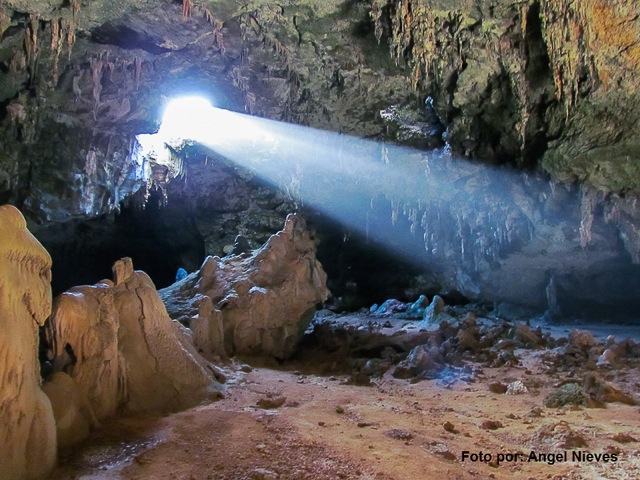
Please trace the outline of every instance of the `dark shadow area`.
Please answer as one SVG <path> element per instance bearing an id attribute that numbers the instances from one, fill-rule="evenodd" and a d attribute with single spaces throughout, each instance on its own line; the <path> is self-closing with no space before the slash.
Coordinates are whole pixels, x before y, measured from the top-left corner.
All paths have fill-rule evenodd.
<path id="1" fill-rule="evenodd" d="M 329 304 L 338 311 L 353 311 L 363 308 L 368 308 L 375 303 L 381 303 L 388 298 L 396 298 L 403 301 L 413 301 L 419 294 L 415 279 L 425 270 L 420 263 L 412 263 L 390 253 L 337 221 L 319 213 L 307 210 L 303 213 L 308 219 L 311 227 L 315 229 L 318 242 L 317 256 L 328 275 L 328 287 L 332 294 Z M 439 292 L 434 291 L 428 292 L 432 295 Z"/>
<path id="2" fill-rule="evenodd" d="M 161 206 L 160 193 L 152 191 L 145 209 L 129 206 L 122 209 L 121 213 L 112 218 L 105 216 L 90 220 L 73 221 L 40 229 L 35 235 L 53 257 L 52 278 L 52 291 L 56 295 L 76 285 L 93 284 L 103 279 L 112 277 L 111 268 L 114 262 L 123 257 L 132 257 L 135 269 L 146 271 L 159 289 L 174 283 L 177 269 L 181 267 L 189 271 L 199 268 L 205 255 L 203 242 L 189 214 L 171 205 Z"/>

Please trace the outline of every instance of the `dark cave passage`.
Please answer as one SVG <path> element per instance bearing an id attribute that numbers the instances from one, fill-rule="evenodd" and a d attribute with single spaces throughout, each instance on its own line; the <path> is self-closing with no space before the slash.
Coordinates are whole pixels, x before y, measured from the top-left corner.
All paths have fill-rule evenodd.
<path id="1" fill-rule="evenodd" d="M 77 220 L 49 226 L 39 230 L 35 235 L 49 252 L 53 260 L 52 275 L 52 288 L 54 296 L 76 285 L 89 285 L 112 276 L 112 264 L 121 257 L 132 257 L 136 269 L 146 271 L 158 289 L 175 283 L 177 268 L 183 268 L 190 272 L 199 268 L 205 256 L 204 243 L 191 218 L 171 208 L 161 207 L 162 200 L 160 192 L 151 190 L 148 202 L 142 209 L 132 203 L 122 208 L 120 213 L 88 220 Z"/>

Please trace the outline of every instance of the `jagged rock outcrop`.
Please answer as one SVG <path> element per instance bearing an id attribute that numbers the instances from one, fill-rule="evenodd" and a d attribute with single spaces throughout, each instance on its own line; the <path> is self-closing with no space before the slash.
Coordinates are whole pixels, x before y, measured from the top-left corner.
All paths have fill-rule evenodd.
<path id="1" fill-rule="evenodd" d="M 38 327 L 42 325 L 49 315 L 51 307 L 50 269 L 51 260 L 48 254 L 35 238 L 27 231 L 24 218 L 14 206 L 0 206 L 0 441 L 0 477 L 9 480 L 20 480 L 44 477 L 55 464 L 57 444 L 53 410 L 47 397 L 41 389 L 40 372 L 38 357 Z"/>
<path id="2" fill-rule="evenodd" d="M 305 219 L 291 213 L 286 220 L 283 230 L 274 235 L 259 249 L 250 254 L 233 255 L 225 257 L 207 257 L 200 270 L 160 292 L 172 317 L 188 324 L 192 329 L 194 344 L 206 355 L 270 355 L 281 359 L 291 355 L 312 318 L 317 305 L 325 301 L 329 293 L 326 287 L 326 275 L 321 265 L 315 258 L 315 243 L 306 227 Z"/>
<path id="3" fill-rule="evenodd" d="M 206 361 L 199 356 L 178 324 L 170 320 L 152 282 L 144 272 L 134 271 L 130 257 L 114 263 L 114 281 L 105 280 L 93 286 L 77 287 L 57 297 L 48 331 L 52 351 L 54 371 L 66 373 L 77 385 L 79 397 L 88 403 L 91 415 L 85 419 L 91 426 L 94 414 L 98 421 L 120 412 L 167 412 L 189 407 L 199 403 L 206 398 L 217 398 L 222 390 Z"/>

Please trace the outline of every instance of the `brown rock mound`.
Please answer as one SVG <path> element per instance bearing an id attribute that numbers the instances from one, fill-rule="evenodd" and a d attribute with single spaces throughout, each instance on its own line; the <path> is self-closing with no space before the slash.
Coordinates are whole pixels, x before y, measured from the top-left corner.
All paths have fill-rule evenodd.
<path id="1" fill-rule="evenodd" d="M 190 326 L 196 347 L 206 355 L 231 355 L 235 354 L 266 355 L 282 358 L 290 356 L 312 318 L 317 305 L 327 299 L 329 293 L 326 287 L 326 274 L 315 256 L 315 244 L 307 229 L 305 220 L 296 214 L 290 214 L 286 220 L 283 230 L 274 235 L 259 249 L 252 253 L 228 256 L 224 258 L 208 257 L 198 272 L 161 291 L 161 295 L 172 317 Z"/>

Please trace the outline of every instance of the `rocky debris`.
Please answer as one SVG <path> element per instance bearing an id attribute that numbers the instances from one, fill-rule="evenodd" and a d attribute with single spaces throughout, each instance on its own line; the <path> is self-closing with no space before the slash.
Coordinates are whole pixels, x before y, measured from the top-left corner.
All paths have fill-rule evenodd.
<path id="1" fill-rule="evenodd" d="M 623 365 L 635 364 L 640 358 L 640 345 L 629 338 L 616 343 L 614 336 L 609 336 L 604 343 L 598 343 L 590 332 L 573 330 L 562 348 L 546 356 L 559 371 L 571 371 L 584 368 L 591 370 L 602 369 L 616 369 Z"/>
<path id="2" fill-rule="evenodd" d="M 496 429 L 504 428 L 504 426 L 500 421 L 492 420 L 485 420 L 480 424 L 480 428 L 486 430 L 498 430 Z"/>
<path id="3" fill-rule="evenodd" d="M 534 438 L 538 442 L 545 444 L 550 444 L 557 448 L 561 448 L 572 449 L 576 448 L 587 447 L 588 444 L 582 432 L 574 430 L 567 421 L 561 421 L 555 423 L 544 425 L 539 428 Z"/>
<path id="4" fill-rule="evenodd" d="M 617 363 L 617 357 L 613 349 L 608 348 L 598 357 L 597 364 L 599 366 L 615 366 Z"/>
<path id="5" fill-rule="evenodd" d="M 278 408 L 282 406 L 286 403 L 287 399 L 285 396 L 279 395 L 280 396 L 267 395 L 266 397 L 260 398 L 257 402 L 257 406 L 262 409 L 274 409 Z"/>
<path id="6" fill-rule="evenodd" d="M 351 375 L 360 374 L 372 377 L 382 376 L 386 370 L 392 368 L 394 377 L 416 381 L 424 379 L 438 379 L 448 382 L 459 380 L 470 381 L 475 377 L 474 368 L 465 370 L 465 361 L 480 362 L 492 367 L 515 366 L 520 362 L 515 352 L 517 348 L 528 349 L 555 346 L 558 342 L 548 334 L 543 334 L 540 328 L 533 329 L 524 323 L 513 323 L 500 319 L 485 318 L 486 309 L 472 305 L 440 308 L 437 298 L 432 304 L 447 320 L 426 329 L 418 329 L 424 322 L 408 322 L 400 312 L 386 316 L 385 325 L 370 320 L 375 314 L 347 315 L 322 315 L 317 317 L 304 344 L 305 351 L 316 349 L 331 352 L 331 362 L 335 372 L 335 367 L 354 369 Z"/>
<path id="7" fill-rule="evenodd" d="M 590 372 L 585 375 L 582 385 L 584 390 L 595 403 L 612 403 L 617 402 L 629 405 L 636 405 L 637 401 L 630 395 L 618 389 L 611 385 L 595 373 Z"/>
<path id="8" fill-rule="evenodd" d="M 23 215 L 14 206 L 4 205 L 0 207 L 0 331 L 0 422 L 0 475 L 3 479 L 18 480 L 44 477 L 55 466 L 57 445 L 54 415 L 50 401 L 41 389 L 40 370 L 38 359 L 38 328 L 43 325 L 51 311 L 51 257 L 28 230 Z"/>
<path id="9" fill-rule="evenodd" d="M 387 299 L 383 304 L 378 307 L 374 304 L 369 311 L 373 310 L 373 314 L 376 316 L 388 316 L 400 312 L 405 312 L 409 306 L 407 304 L 396 299 Z"/>
<path id="10" fill-rule="evenodd" d="M 625 444 L 628 443 L 634 443 L 639 441 L 636 438 L 629 434 L 627 433 L 621 432 L 611 436 L 612 440 L 616 441 L 616 442 Z"/>
<path id="11" fill-rule="evenodd" d="M 587 331 L 576 330 L 572 330 L 569 334 L 568 339 L 567 352 L 584 352 L 597 345 L 597 342 L 592 333 Z"/>
<path id="12" fill-rule="evenodd" d="M 325 301 L 329 293 L 326 287 L 326 275 L 321 265 L 315 258 L 316 247 L 304 219 L 295 213 L 287 217 L 283 230 L 274 235 L 259 249 L 239 256 L 235 255 L 222 258 L 208 256 L 197 273 L 182 282 L 163 289 L 160 293 L 172 318 L 177 319 L 189 326 L 193 334 L 193 342 L 204 355 L 267 355 L 279 358 L 289 357 L 295 349 L 305 330 L 311 321 L 317 305 Z"/>
<path id="13" fill-rule="evenodd" d="M 546 345 L 546 340 L 539 325 L 536 329 L 533 329 L 529 326 L 523 323 L 518 322 L 514 327 L 513 338 L 518 342 L 528 348 L 540 348 Z"/>
<path id="14" fill-rule="evenodd" d="M 95 285 L 76 287 L 58 297 L 55 302 L 51 320 L 47 326 L 47 336 L 50 346 L 54 371 L 67 373 L 76 384 L 80 399 L 86 400 L 92 413 L 100 420 L 119 412 L 169 412 L 193 406 L 205 399 L 220 398 L 222 389 L 208 363 L 195 351 L 182 327 L 170 319 L 152 282 L 144 272 L 134 271 L 130 257 L 114 263 L 114 281 L 105 280 Z"/>
<path id="15" fill-rule="evenodd" d="M 276 480 L 281 477 L 275 472 L 271 470 L 263 468 L 256 468 L 251 471 L 250 476 L 250 480 Z"/>
<path id="16" fill-rule="evenodd" d="M 446 444 L 441 443 L 432 441 L 427 443 L 426 449 L 430 452 L 450 462 L 455 462 L 458 458 L 449 448 Z"/>
<path id="17" fill-rule="evenodd" d="M 508 395 L 518 395 L 525 394 L 529 393 L 529 390 L 520 379 L 508 384 L 505 394 Z"/>
<path id="18" fill-rule="evenodd" d="M 381 305 L 375 304 L 370 307 L 369 312 L 374 316 L 380 316 L 384 317 L 393 315 L 397 318 L 413 320 L 423 319 L 425 310 L 428 304 L 427 296 L 421 295 L 414 303 L 405 303 L 395 299 L 388 299 Z"/>
<path id="19" fill-rule="evenodd" d="M 356 372 L 351 374 L 345 384 L 366 387 L 372 387 L 373 385 L 371 380 L 371 376 L 361 372 Z"/>
<path id="20" fill-rule="evenodd" d="M 576 405 L 585 406 L 588 404 L 589 398 L 582 387 L 576 383 L 567 383 L 552 391 L 544 400 L 544 405 L 549 408 L 560 408 L 567 405 Z"/>
<path id="21" fill-rule="evenodd" d="M 445 303 L 443 299 L 439 295 L 435 295 L 431 302 L 425 310 L 423 320 L 421 324 L 421 328 L 428 328 L 441 323 L 451 318 L 445 314 Z"/>
<path id="22" fill-rule="evenodd" d="M 499 394 L 503 394 L 507 393 L 508 385 L 501 382 L 493 382 L 488 385 L 489 390 L 493 393 Z"/>
<path id="23" fill-rule="evenodd" d="M 425 310 L 428 305 L 427 297 L 421 294 L 418 299 L 414 302 L 409 305 L 405 313 L 404 312 L 404 317 L 408 319 L 422 319 L 424 316 Z"/>
<path id="24" fill-rule="evenodd" d="M 388 431 L 387 432 L 386 430 L 385 435 L 389 437 L 397 440 L 408 441 L 412 440 L 415 436 L 410 432 L 406 430 L 398 429 L 393 429 Z"/>
<path id="25" fill-rule="evenodd" d="M 448 432 L 451 433 L 458 433 L 460 432 L 456 429 L 454 424 L 448 421 L 446 421 L 443 425 L 443 429 Z"/>
<path id="26" fill-rule="evenodd" d="M 531 409 L 527 414 L 528 419 L 529 418 L 540 418 L 544 417 L 543 410 L 540 406 L 535 406 L 531 408 Z"/>
<path id="27" fill-rule="evenodd" d="M 444 359 L 442 357 L 439 349 L 435 346 L 419 345 L 410 352 L 406 359 L 399 363 L 393 372 L 393 376 L 397 378 L 411 378 L 419 376 L 426 378 L 436 378 L 445 367 Z"/>

